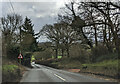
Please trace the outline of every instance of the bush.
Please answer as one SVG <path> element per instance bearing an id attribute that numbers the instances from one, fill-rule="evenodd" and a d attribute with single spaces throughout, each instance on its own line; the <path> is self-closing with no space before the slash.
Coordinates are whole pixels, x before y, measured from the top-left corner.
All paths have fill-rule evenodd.
<path id="1" fill-rule="evenodd" d="M 116 59 L 118 58 L 118 54 L 116 53 L 110 53 L 108 54 L 99 56 L 96 60 L 96 62 L 100 62 L 105 60 Z"/>
<path id="2" fill-rule="evenodd" d="M 36 52 L 32 55 L 34 56 L 36 60 L 40 60 L 45 59 L 52 58 L 52 50 L 49 48 L 45 49 L 44 51 Z"/>
<path id="3" fill-rule="evenodd" d="M 22 64 L 28 67 L 31 67 L 31 61 L 32 53 L 31 52 L 27 52 L 22 55 L 24 56 L 22 60 Z"/>
<path id="4" fill-rule="evenodd" d="M 89 58 L 90 52 L 89 52 L 81 47 L 80 45 L 73 45 L 70 50 L 70 55 L 71 59 L 75 60 L 79 60 L 82 64 L 83 63 L 89 62 Z"/>
<path id="5" fill-rule="evenodd" d="M 5 82 L 11 82 L 16 79 L 17 81 L 17 78 L 21 77 L 20 68 L 19 70 L 18 66 L 14 65 L 3 65 L 2 68 L 2 81 Z"/>
<path id="6" fill-rule="evenodd" d="M 94 62 L 96 62 L 96 59 L 103 55 L 105 55 L 109 53 L 108 49 L 104 46 L 103 45 L 99 45 L 97 46 L 93 48 L 92 47 L 91 53 L 92 53 L 91 57 L 91 61 Z"/>
<path id="7" fill-rule="evenodd" d="M 7 58 L 12 59 L 10 60 L 14 60 L 18 59 L 19 53 L 19 46 L 12 46 L 8 48 L 7 51 Z"/>

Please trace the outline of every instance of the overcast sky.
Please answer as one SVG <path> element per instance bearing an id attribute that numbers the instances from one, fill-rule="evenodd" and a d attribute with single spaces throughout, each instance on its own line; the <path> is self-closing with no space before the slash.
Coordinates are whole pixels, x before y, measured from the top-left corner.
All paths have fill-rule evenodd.
<path id="1" fill-rule="evenodd" d="M 56 22 L 56 20 L 57 16 L 60 11 L 60 8 L 64 6 L 64 3 L 67 3 L 67 0 L 50 0 L 52 1 L 48 0 L 39 0 L 39 2 L 31 1 L 23 2 L 19 2 L 19 0 L 16 2 L 11 1 L 12 4 L 14 9 L 14 12 L 23 16 L 23 18 L 27 16 L 31 19 L 33 24 L 34 24 L 34 29 L 36 33 L 39 32 L 39 31 L 42 27 L 43 26 L 46 24 L 52 24 Z M 8 14 L 13 13 L 13 11 L 12 7 L 10 3 L 10 1 L 5 2 L 0 2 L 0 6 L 1 4 L 2 3 L 2 15 L 5 16 Z M 41 37 L 39 41 L 46 41 L 46 38 L 42 37 Z"/>

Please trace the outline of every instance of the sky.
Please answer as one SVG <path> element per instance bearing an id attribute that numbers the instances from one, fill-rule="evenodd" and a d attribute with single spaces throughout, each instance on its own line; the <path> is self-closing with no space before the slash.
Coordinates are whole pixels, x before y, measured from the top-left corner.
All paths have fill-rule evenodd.
<path id="1" fill-rule="evenodd" d="M 58 13 L 59 13 L 62 11 L 59 9 L 65 6 L 64 4 L 68 2 L 67 0 L 27 0 L 21 1 L 23 0 L 19 1 L 21 0 L 4 0 L 4 3 L 3 0 L 1 3 L 0 1 L 0 5 L 2 5 L 2 16 L 6 16 L 7 14 L 14 13 L 14 12 L 20 15 L 22 15 L 23 18 L 27 17 L 26 16 L 31 19 L 33 24 L 34 24 L 34 27 L 35 33 L 39 32 L 43 25 L 44 26 L 46 24 L 52 24 L 56 22 Z M 38 41 L 41 42 L 47 41 L 47 38 L 46 38 L 42 36 L 43 37 L 40 37 Z M 11 7 L 13 6 L 13 8 Z M 11 5 L 12 3 L 12 6 Z"/>

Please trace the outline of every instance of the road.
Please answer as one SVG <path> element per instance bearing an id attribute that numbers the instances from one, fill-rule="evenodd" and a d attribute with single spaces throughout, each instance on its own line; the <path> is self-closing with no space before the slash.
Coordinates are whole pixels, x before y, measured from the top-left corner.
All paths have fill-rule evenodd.
<path id="1" fill-rule="evenodd" d="M 32 63 L 34 64 L 31 65 L 35 68 L 28 70 L 30 71 L 25 72 L 25 74 L 24 74 L 22 79 L 21 82 L 109 82 L 106 80 L 100 79 L 91 77 L 91 76 L 82 75 L 78 73 L 75 73 L 62 70 L 56 69 L 49 67 L 37 64 Z"/>

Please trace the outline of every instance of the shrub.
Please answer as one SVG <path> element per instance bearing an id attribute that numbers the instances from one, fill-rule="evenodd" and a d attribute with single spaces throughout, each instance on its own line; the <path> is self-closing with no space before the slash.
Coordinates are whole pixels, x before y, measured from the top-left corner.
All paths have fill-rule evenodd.
<path id="1" fill-rule="evenodd" d="M 103 55 L 105 55 L 109 53 L 107 48 L 106 47 L 102 45 L 99 45 L 97 46 L 93 48 L 92 47 L 91 53 L 92 53 L 91 57 L 91 61 L 94 62 L 96 62 L 96 59 Z"/>
<path id="2" fill-rule="evenodd" d="M 7 51 L 7 58 L 12 59 L 10 60 L 15 60 L 19 58 L 17 58 L 19 54 L 19 46 L 12 46 L 8 48 Z"/>
<path id="3" fill-rule="evenodd" d="M 118 54 L 116 53 L 110 53 L 108 54 L 99 56 L 96 60 L 96 62 L 100 62 L 105 60 L 116 59 L 118 58 Z"/>
<path id="4" fill-rule="evenodd" d="M 21 76 L 20 69 L 19 70 L 18 66 L 14 65 L 3 65 L 2 68 L 2 81 L 5 82 L 11 82 L 16 79 L 20 77 Z"/>
<path id="5" fill-rule="evenodd" d="M 45 59 L 52 58 L 52 50 L 49 48 L 45 49 L 44 51 L 36 52 L 33 54 L 36 60 L 40 60 Z"/>
<path id="6" fill-rule="evenodd" d="M 73 45 L 70 50 L 70 57 L 74 60 L 78 60 L 82 63 L 89 62 L 89 54 L 91 53 L 81 47 L 80 45 Z"/>
<path id="7" fill-rule="evenodd" d="M 26 52 L 22 55 L 24 56 L 22 60 L 22 64 L 28 67 L 31 67 L 31 62 L 32 52 Z"/>

